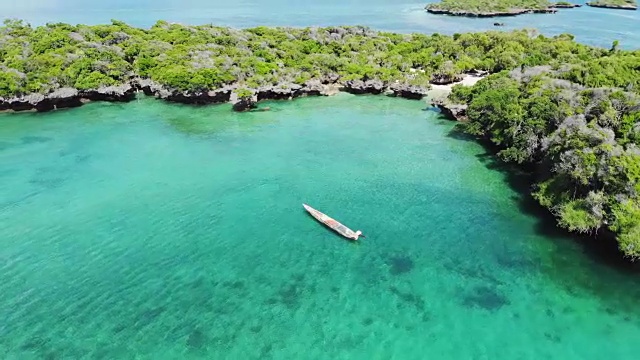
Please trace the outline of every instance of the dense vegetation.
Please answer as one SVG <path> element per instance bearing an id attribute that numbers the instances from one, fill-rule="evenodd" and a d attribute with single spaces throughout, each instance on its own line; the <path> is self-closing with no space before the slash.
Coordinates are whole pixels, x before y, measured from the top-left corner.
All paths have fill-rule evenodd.
<path id="1" fill-rule="evenodd" d="M 593 6 L 597 6 L 615 8 L 637 8 L 637 4 L 636 0 L 595 0 L 593 1 L 587 2 L 587 5 Z"/>
<path id="2" fill-rule="evenodd" d="M 514 11 L 531 10 L 540 10 L 549 8 L 552 4 L 546 0 L 441 0 L 440 2 L 427 5 L 426 9 L 435 10 L 444 10 L 452 12 L 477 13 L 477 14 L 488 13 L 505 13 Z"/>
<path id="3" fill-rule="evenodd" d="M 456 86 L 450 97 L 453 101 L 468 104 L 467 112 L 468 122 L 461 126 L 469 133 L 487 139 L 499 147 L 499 157 L 505 161 L 523 165 L 534 170 L 537 178 L 533 193 L 534 198 L 556 215 L 561 226 L 572 231 L 594 232 L 603 227 L 616 233 L 622 252 L 632 257 L 640 257 L 640 147 L 640 95 L 633 90 L 640 90 L 640 52 L 630 53 L 614 53 L 606 57 L 590 60 L 578 65 L 555 68 L 548 66 L 515 69 L 494 74 L 482 80 L 472 88 Z"/>
<path id="4" fill-rule="evenodd" d="M 590 59 L 598 60 L 608 52 L 578 44 L 568 35 L 547 38 L 530 31 L 471 33 L 451 36 L 415 34 L 407 35 L 373 31 L 363 27 L 293 28 L 269 28 L 263 27 L 241 30 L 212 26 L 186 26 L 160 21 L 149 29 L 138 29 L 117 21 L 109 25 L 75 26 L 60 23 L 34 28 L 20 21 L 8 21 L 0 29 L 0 96 L 7 97 L 35 92 L 45 94 L 59 88 L 93 89 L 102 86 L 120 84 L 136 77 L 150 78 L 173 89 L 195 91 L 217 88 L 232 83 L 240 83 L 251 87 L 292 82 L 300 84 L 309 79 L 337 75 L 344 79 L 377 79 L 388 83 L 394 80 L 424 86 L 434 77 L 451 76 L 473 69 L 495 72 L 523 65 L 529 66 L 581 62 Z"/>
<path id="5" fill-rule="evenodd" d="M 149 29 L 138 29 L 117 21 L 107 25 L 85 26 L 56 23 L 34 28 L 20 21 L 7 21 L 0 29 L 0 96 L 8 97 L 34 93 L 46 94 L 61 88 L 91 89 L 124 83 L 136 78 L 151 79 L 169 88 L 184 91 L 205 91 L 234 83 L 253 87 L 290 82 L 301 84 L 310 79 L 333 77 L 343 81 L 351 79 L 376 79 L 388 83 L 396 81 L 425 85 L 435 77 L 454 76 L 472 70 L 484 70 L 494 74 L 472 87 L 456 87 L 450 99 L 468 105 L 466 131 L 490 140 L 500 148 L 500 158 L 535 170 L 538 176 L 534 197 L 558 216 L 560 225 L 574 231 L 593 231 L 604 227 L 616 233 L 622 249 L 628 255 L 640 257 L 640 132 L 640 51 L 619 51 L 617 41 L 608 49 L 592 47 L 576 43 L 571 35 L 544 37 L 532 31 L 470 33 L 451 36 L 378 32 L 362 27 L 292 28 L 256 28 L 241 30 L 212 26 L 185 26 L 160 21 Z"/>

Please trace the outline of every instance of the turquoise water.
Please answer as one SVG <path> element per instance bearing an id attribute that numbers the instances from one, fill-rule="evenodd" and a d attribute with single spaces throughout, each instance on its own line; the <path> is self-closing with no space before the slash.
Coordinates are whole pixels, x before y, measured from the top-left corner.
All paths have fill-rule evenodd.
<path id="1" fill-rule="evenodd" d="M 312 1 L 270 0 L 239 0 L 235 1 L 219 0 L 140 0 L 134 1 L 122 0 L 100 1 L 72 0 L 53 0 L 45 1 L 24 0 L 20 1 L 4 1 L 0 3 L 0 17 L 18 17 L 36 24 L 60 21 L 74 23 L 107 23 L 112 19 L 119 19 L 137 26 L 149 27 L 160 19 L 191 24 L 211 23 L 236 27 L 248 27 L 262 25 L 301 26 L 320 26 L 358 24 L 371 26 L 378 29 L 402 32 L 418 32 L 451 34 L 457 32 L 493 30 L 510 30 L 516 28 L 535 28 L 548 36 L 568 32 L 576 35 L 577 40 L 592 45 L 609 47 L 614 40 L 619 40 L 622 48 L 640 48 L 640 11 L 627 11 L 589 8 L 563 9 L 553 15 L 529 15 L 500 19 L 506 26 L 499 29 L 493 26 L 495 19 L 475 19 L 432 15 L 423 10 L 426 4 L 436 0 L 334 0 Z M 585 0 L 574 1 L 584 4 Z"/>
<path id="2" fill-rule="evenodd" d="M 228 105 L 201 107 L 172 105 L 145 98 L 129 104 L 94 103 L 75 109 L 43 114 L 5 114 L 0 117 L 0 326 L 0 353 L 3 359 L 443 359 L 635 359 L 640 331 L 639 278 L 586 255 L 578 243 L 560 235 L 523 208 L 523 199 L 476 143 L 458 138 L 452 125 L 417 101 L 343 94 L 329 98 L 309 98 L 288 102 L 271 102 L 272 112 L 234 114 Z M 304 201 L 368 236 L 357 243 L 348 242 L 322 227 L 302 210 Z"/>

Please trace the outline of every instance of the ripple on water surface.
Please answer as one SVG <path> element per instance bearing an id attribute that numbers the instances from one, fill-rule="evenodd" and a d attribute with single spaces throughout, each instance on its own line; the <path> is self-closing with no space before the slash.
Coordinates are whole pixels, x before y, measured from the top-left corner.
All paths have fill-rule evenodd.
<path id="1" fill-rule="evenodd" d="M 82 108 L 46 114 L 0 115 L 0 262 L 0 351 L 7 359 L 120 358 L 248 358 L 255 359 L 308 357 L 313 359 L 538 358 L 576 359 L 631 358 L 640 330 L 636 304 L 639 294 L 637 277 L 617 271 L 585 256 L 574 242 L 555 233 L 523 211 L 520 196 L 509 187 L 503 173 L 493 170 L 479 145 L 452 135 L 453 125 L 415 101 L 344 95 L 271 104 L 271 112 L 236 114 L 227 106 L 197 107 L 170 105 L 146 98 L 129 104 L 90 104 Z M 304 201 L 368 236 L 358 243 L 347 242 L 315 222 L 301 208 Z"/>

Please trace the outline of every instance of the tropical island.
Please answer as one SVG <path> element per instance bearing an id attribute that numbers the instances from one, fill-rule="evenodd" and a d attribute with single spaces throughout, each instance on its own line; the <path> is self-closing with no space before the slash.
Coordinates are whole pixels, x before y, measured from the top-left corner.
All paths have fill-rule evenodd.
<path id="1" fill-rule="evenodd" d="M 466 74 L 491 74 L 472 86 L 455 85 L 448 98 L 435 102 L 449 117 L 460 121 L 460 128 L 493 146 L 499 158 L 531 173 L 535 181 L 532 194 L 536 200 L 556 216 L 560 226 L 574 232 L 612 234 L 624 255 L 640 258 L 640 67 L 640 51 L 619 50 L 617 41 L 608 49 L 579 44 L 568 34 L 546 37 L 532 30 L 456 34 L 452 36 L 380 32 L 361 26 L 310 28 L 276 28 L 260 27 L 241 30 L 210 25 L 190 26 L 159 21 L 149 29 L 136 28 L 119 21 L 93 26 L 56 23 L 34 28 L 20 20 L 9 20 L 0 29 L 0 110 L 28 110 L 47 111 L 59 108 L 79 106 L 89 100 L 130 101 L 140 92 L 169 101 L 196 104 L 233 103 L 236 110 L 251 109 L 262 99 L 291 99 L 299 96 L 328 95 L 336 91 L 346 91 L 357 94 L 385 94 L 420 100 L 432 84 L 449 84 L 457 82 Z"/>
<path id="2" fill-rule="evenodd" d="M 563 1 L 559 1 L 561 2 L 552 3 L 551 7 L 556 8 L 575 8 L 583 6 L 580 4 L 574 4 L 569 2 Z"/>
<path id="3" fill-rule="evenodd" d="M 636 0 L 596 0 L 594 1 L 588 2 L 585 4 L 592 7 L 607 8 L 613 9 L 632 10 L 637 10 L 637 4 Z"/>
<path id="4" fill-rule="evenodd" d="M 538 14 L 547 14 L 556 13 L 558 8 L 571 8 L 580 6 L 571 3 L 565 2 L 552 3 L 547 0 L 442 0 L 436 3 L 428 4 L 425 8 L 429 13 L 455 16 L 476 17 L 501 17 L 535 13 Z"/>

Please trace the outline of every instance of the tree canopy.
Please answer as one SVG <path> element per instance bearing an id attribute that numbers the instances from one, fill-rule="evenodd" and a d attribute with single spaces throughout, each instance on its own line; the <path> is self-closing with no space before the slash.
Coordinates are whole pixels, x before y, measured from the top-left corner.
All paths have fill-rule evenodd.
<path id="1" fill-rule="evenodd" d="M 250 88 L 287 82 L 302 83 L 313 78 L 339 76 L 343 79 L 376 79 L 389 83 L 397 80 L 414 85 L 427 85 L 434 77 L 455 75 L 474 69 L 495 72 L 524 65 L 528 66 L 582 62 L 592 59 L 594 81 L 606 82 L 610 74 L 601 71 L 599 61 L 605 61 L 610 51 L 577 44 L 570 35 L 544 37 L 531 30 L 458 34 L 447 36 L 439 34 L 399 34 L 375 31 L 359 26 L 312 28 L 277 28 L 259 27 L 241 30 L 210 25 L 190 26 L 159 21 L 149 29 L 139 29 L 115 20 L 110 24 L 89 26 L 54 23 L 34 28 L 20 20 L 8 20 L 0 29 L 0 96 L 7 97 L 32 93 L 49 93 L 59 88 L 70 87 L 82 90 L 123 83 L 134 77 L 148 78 L 168 87 L 183 91 L 197 91 L 218 88 L 226 84 L 239 84 Z M 577 69 L 571 76 L 579 77 L 584 75 Z M 631 59 L 625 66 L 634 66 Z M 608 66 L 612 72 L 623 73 Z"/>
<path id="2" fill-rule="evenodd" d="M 571 231 L 592 233 L 602 228 L 611 229 L 616 235 L 621 249 L 627 256 L 640 257 L 640 96 L 636 90 L 640 88 L 640 68 L 625 66 L 629 61 L 638 65 L 639 53 L 628 53 L 587 60 L 572 66 L 564 66 L 555 69 L 549 66 L 521 68 L 494 74 L 480 81 L 472 88 L 456 86 L 450 97 L 452 101 L 468 104 L 467 112 L 468 122 L 461 125 L 466 132 L 488 140 L 499 147 L 498 156 L 504 161 L 522 165 L 534 171 L 536 179 L 533 192 L 534 198 L 557 216 L 559 225 Z"/>
<path id="3" fill-rule="evenodd" d="M 595 0 L 586 3 L 590 6 L 603 7 L 614 8 L 637 9 L 637 0 Z"/>
<path id="4" fill-rule="evenodd" d="M 452 12 L 473 13 L 479 14 L 498 13 L 506 13 L 514 11 L 533 10 L 540 10 L 550 8 L 552 3 L 547 0 L 441 0 L 441 1 L 427 5 L 426 9 L 437 10 L 444 10 Z"/>

